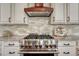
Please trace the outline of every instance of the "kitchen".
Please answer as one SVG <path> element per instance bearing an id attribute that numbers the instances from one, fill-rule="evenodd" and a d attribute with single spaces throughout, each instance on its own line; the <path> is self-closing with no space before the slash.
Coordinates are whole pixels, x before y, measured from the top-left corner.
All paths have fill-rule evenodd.
<path id="1" fill-rule="evenodd" d="M 77 3 L 0 3 L 0 56 L 17 56 L 38 55 L 55 56 L 78 56 L 79 54 L 79 39 L 78 41 L 79 35 L 79 4 Z"/>

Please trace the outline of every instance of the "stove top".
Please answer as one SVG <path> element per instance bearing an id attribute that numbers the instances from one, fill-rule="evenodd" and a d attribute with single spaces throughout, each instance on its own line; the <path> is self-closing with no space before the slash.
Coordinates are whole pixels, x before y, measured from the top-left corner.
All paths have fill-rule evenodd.
<path id="1" fill-rule="evenodd" d="M 50 35 L 42 35 L 34 34 L 30 34 L 27 36 L 23 38 L 26 39 L 55 39 Z"/>

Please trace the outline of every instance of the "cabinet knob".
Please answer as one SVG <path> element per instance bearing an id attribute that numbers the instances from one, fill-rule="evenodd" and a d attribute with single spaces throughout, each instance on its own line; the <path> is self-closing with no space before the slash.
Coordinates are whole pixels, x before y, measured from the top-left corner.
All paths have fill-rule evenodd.
<path id="1" fill-rule="evenodd" d="M 24 24 L 25 22 L 26 17 L 23 18 Z"/>
<path id="2" fill-rule="evenodd" d="M 53 22 L 55 22 L 55 17 L 53 17 Z"/>
<path id="3" fill-rule="evenodd" d="M 11 17 L 9 17 L 9 21 L 11 24 Z"/>
<path id="4" fill-rule="evenodd" d="M 9 52 L 9 54 L 14 54 L 16 52 Z"/>
<path id="5" fill-rule="evenodd" d="M 70 52 L 63 52 L 63 54 L 70 54 Z"/>
<path id="6" fill-rule="evenodd" d="M 7 44 L 10 46 L 14 46 L 14 42 L 13 44 Z"/>
<path id="7" fill-rule="evenodd" d="M 67 46 L 71 45 L 69 43 L 65 44 L 67 43 L 63 44 L 66 46 Z"/>
<path id="8" fill-rule="evenodd" d="M 68 15 L 67 20 L 67 22 L 70 22 L 70 17 Z"/>

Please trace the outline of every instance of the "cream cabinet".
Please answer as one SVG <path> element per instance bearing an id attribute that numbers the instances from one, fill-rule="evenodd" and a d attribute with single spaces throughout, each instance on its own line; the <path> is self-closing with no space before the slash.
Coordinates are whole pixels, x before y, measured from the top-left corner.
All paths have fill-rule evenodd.
<path id="1" fill-rule="evenodd" d="M 66 8 L 67 12 L 67 19 L 66 20 L 68 24 L 79 24 L 79 4 L 77 3 L 70 3 L 68 4 L 67 5 L 67 10 Z"/>
<path id="2" fill-rule="evenodd" d="M 18 50 L 20 50 L 16 48 L 18 47 L 4 47 L 3 56 L 21 56 L 17 53 L 19 53 Z"/>
<path id="3" fill-rule="evenodd" d="M 14 19 L 13 23 L 16 24 L 27 24 L 28 22 L 27 23 L 28 17 L 26 13 L 25 15 L 24 8 L 27 8 L 27 4 L 25 3 L 16 3 L 13 5 L 14 9 Z"/>
<path id="4" fill-rule="evenodd" d="M 79 39 L 77 42 L 77 56 L 79 56 Z"/>
<path id="5" fill-rule="evenodd" d="M 55 3 L 53 4 L 52 2 L 51 7 L 52 8 L 54 8 L 54 10 L 52 14 L 50 20 L 51 18 L 50 23 L 51 24 L 65 24 L 66 15 L 65 10 L 66 12 L 65 8 L 66 10 L 65 5 L 67 4 L 63 3 Z"/>
<path id="6" fill-rule="evenodd" d="M 24 8 L 27 8 L 27 4 L 25 3 L 0 3 L 0 24 L 10 24 L 8 25 L 13 24 L 27 24 L 28 22 L 27 23 L 28 17 L 25 13 L 24 10 Z"/>
<path id="7" fill-rule="evenodd" d="M 63 47 L 65 48 L 62 47 L 57 49 L 59 50 L 59 52 L 58 56 L 76 56 L 75 48 L 71 47 Z"/>
<path id="8" fill-rule="evenodd" d="M 76 41 L 58 41 L 58 49 L 59 53 L 58 56 L 76 56 Z"/>
<path id="9" fill-rule="evenodd" d="M 33 3 L 28 3 L 28 5 L 27 3 L 28 7 L 34 7 L 36 5 Z"/>
<path id="10" fill-rule="evenodd" d="M 51 7 L 51 4 L 49 3 L 44 3 L 44 6 L 47 7 Z"/>
<path id="11" fill-rule="evenodd" d="M 2 41 L 0 41 L 0 56 L 2 56 L 2 49 L 3 45 L 2 47 Z"/>
<path id="12" fill-rule="evenodd" d="M 11 19 L 11 14 L 12 16 L 11 9 L 11 4 L 9 3 L 0 3 L 0 24 L 6 24 L 10 23 Z"/>
<path id="13" fill-rule="evenodd" d="M 4 41 L 2 54 L 4 56 L 20 56 L 19 51 L 19 41 Z"/>

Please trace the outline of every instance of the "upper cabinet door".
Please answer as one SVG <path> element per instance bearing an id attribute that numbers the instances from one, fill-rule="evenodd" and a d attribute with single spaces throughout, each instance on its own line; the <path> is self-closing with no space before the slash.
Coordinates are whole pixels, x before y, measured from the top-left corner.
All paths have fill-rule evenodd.
<path id="1" fill-rule="evenodd" d="M 70 24 L 79 24 L 79 7 L 78 3 L 71 3 L 67 5 L 68 9 L 67 7 L 68 11 L 67 20 Z"/>
<path id="2" fill-rule="evenodd" d="M 27 24 L 28 15 L 27 17 L 26 13 L 25 15 L 24 8 L 27 8 L 27 4 L 25 3 L 15 3 L 14 6 L 15 11 L 14 9 L 15 16 L 14 14 L 15 18 L 15 22 L 13 23 L 20 24 Z"/>
<path id="3" fill-rule="evenodd" d="M 28 7 L 34 7 L 36 5 L 33 3 L 27 3 Z"/>
<path id="4" fill-rule="evenodd" d="M 6 24 L 10 23 L 11 17 L 11 7 L 10 9 L 11 5 L 10 3 L 1 3 L 0 6 L 0 14 L 1 12 L 0 19 L 1 17 L 0 22 L 0 23 L 5 24 Z"/>
<path id="5" fill-rule="evenodd" d="M 51 22 L 50 20 L 51 24 L 64 24 L 65 22 L 65 4 L 61 3 L 57 3 L 55 4 L 51 4 L 51 7 L 55 9 L 54 10 L 51 16 Z"/>
<path id="6" fill-rule="evenodd" d="M 44 3 L 44 6 L 47 7 L 51 7 L 51 4 L 49 3 Z"/>

